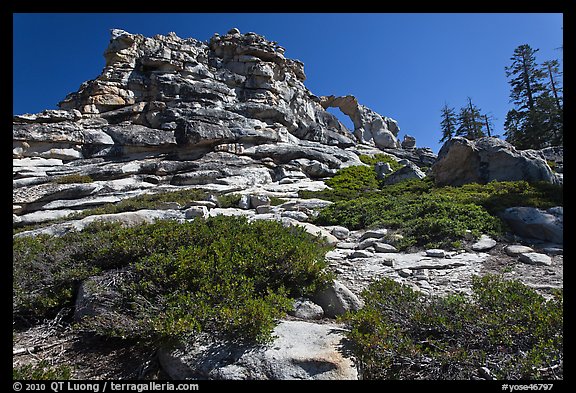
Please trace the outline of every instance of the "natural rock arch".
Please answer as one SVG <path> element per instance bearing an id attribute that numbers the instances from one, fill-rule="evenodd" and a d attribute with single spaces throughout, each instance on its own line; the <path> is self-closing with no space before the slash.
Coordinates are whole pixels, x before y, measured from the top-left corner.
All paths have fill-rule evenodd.
<path id="1" fill-rule="evenodd" d="M 357 98 L 351 95 L 336 97 L 332 95 L 330 96 L 324 96 L 320 97 L 320 105 L 325 109 L 332 107 L 338 108 L 343 113 L 349 117 L 354 125 L 354 134 L 359 142 L 373 144 L 381 148 L 399 148 L 400 144 L 397 138 L 398 133 L 400 130 L 396 121 L 390 118 L 382 116 L 365 106 L 358 103 Z"/>

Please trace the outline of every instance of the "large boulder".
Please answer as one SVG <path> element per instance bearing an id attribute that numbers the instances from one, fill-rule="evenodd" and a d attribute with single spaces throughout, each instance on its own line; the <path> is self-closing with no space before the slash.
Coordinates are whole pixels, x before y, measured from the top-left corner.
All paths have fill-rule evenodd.
<path id="1" fill-rule="evenodd" d="M 455 137 L 445 143 L 439 152 L 437 160 L 431 169 L 432 175 L 437 185 L 446 185 L 457 186 L 469 183 L 478 183 L 483 184 L 493 181 L 512 181 L 525 180 L 531 182 L 542 181 L 557 184 L 558 180 L 544 159 L 538 154 L 531 150 L 520 151 L 510 144 L 500 139 L 492 137 L 486 137 L 475 140 L 470 140 L 460 137 Z"/>
<path id="2" fill-rule="evenodd" d="M 159 351 L 159 361 L 165 372 L 173 379 L 267 380 L 358 380 L 358 372 L 353 360 L 346 355 L 344 331 L 340 326 L 332 324 L 317 324 L 304 321 L 291 321 L 283 320 L 273 330 L 274 340 L 270 345 L 257 346 L 211 340 L 207 337 L 195 343 L 187 344 L 175 349 L 163 349 Z"/>
<path id="3" fill-rule="evenodd" d="M 541 240 L 559 244 L 563 244 L 563 207 L 557 207 L 551 208 L 545 211 L 531 207 L 512 207 L 505 210 L 500 216 L 518 236 Z"/>
<path id="4" fill-rule="evenodd" d="M 405 135 L 401 145 L 403 149 L 414 149 L 416 145 L 416 141 L 415 137 L 409 135 Z"/>
<path id="5" fill-rule="evenodd" d="M 329 317 L 336 317 L 342 315 L 348 311 L 356 311 L 360 309 L 364 306 L 364 302 L 351 291 L 341 282 L 337 280 L 334 280 L 331 285 L 315 294 L 312 300 L 317 304 L 321 306 L 324 311 L 324 314 Z"/>
<path id="6" fill-rule="evenodd" d="M 421 171 L 419 167 L 410 162 L 408 162 L 405 166 L 394 172 L 384 179 L 384 185 L 390 185 L 398 183 L 406 180 L 413 179 L 422 179 L 426 176 L 424 172 Z"/>

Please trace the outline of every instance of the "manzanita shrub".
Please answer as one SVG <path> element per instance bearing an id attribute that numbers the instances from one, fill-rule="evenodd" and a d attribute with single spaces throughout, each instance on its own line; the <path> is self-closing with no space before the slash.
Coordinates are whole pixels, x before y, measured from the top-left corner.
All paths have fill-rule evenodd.
<path id="1" fill-rule="evenodd" d="M 549 300 L 518 281 L 505 280 L 496 275 L 475 276 L 472 285 L 472 296 L 457 294 L 442 296 L 428 296 L 388 278 L 373 282 L 362 294 L 366 305 L 358 311 L 346 314 L 342 319 L 351 328 L 347 336 L 352 342 L 364 379 L 470 379 L 478 374 L 479 367 L 487 367 L 497 379 L 561 379 L 563 359 L 563 291 L 555 291 Z"/>
<path id="2" fill-rule="evenodd" d="M 302 196 L 324 198 L 335 202 L 321 210 L 315 221 L 318 225 L 341 225 L 353 230 L 368 228 L 384 227 L 394 230 L 404 236 L 396 245 L 401 250 L 412 246 L 427 247 L 458 248 L 465 237 L 471 235 L 478 237 L 483 233 L 497 237 L 505 233 L 506 227 L 498 215 L 506 208 L 514 206 L 527 206 L 545 208 L 563 205 L 562 186 L 543 183 L 529 183 L 525 181 L 501 182 L 494 181 L 487 184 L 469 184 L 458 187 L 437 187 L 430 178 L 408 180 L 392 185 L 378 186 L 374 173 L 371 179 L 369 173 L 373 168 L 356 166 L 345 168 L 334 177 L 326 182 L 331 188 L 315 192 L 306 192 Z"/>
<path id="3" fill-rule="evenodd" d="M 43 236 L 14 238 L 13 267 L 13 302 L 15 320 L 39 321 L 52 315 L 64 307 L 72 306 L 80 284 L 90 277 L 123 270 L 126 277 L 115 289 L 117 295 L 109 312 L 87 318 L 82 324 L 83 328 L 105 335 L 127 338 L 168 341 L 203 331 L 243 340 L 267 341 L 275 324 L 275 320 L 289 310 L 292 298 L 311 294 L 328 283 L 332 276 L 327 272 L 324 255 L 330 249 L 322 238 L 310 235 L 302 227 L 283 227 L 279 222 L 260 220 L 248 222 L 246 218 L 220 216 L 206 220 L 196 219 L 191 222 L 162 221 L 128 228 L 108 223 L 93 224 L 81 232 L 71 232 L 61 237 Z"/>

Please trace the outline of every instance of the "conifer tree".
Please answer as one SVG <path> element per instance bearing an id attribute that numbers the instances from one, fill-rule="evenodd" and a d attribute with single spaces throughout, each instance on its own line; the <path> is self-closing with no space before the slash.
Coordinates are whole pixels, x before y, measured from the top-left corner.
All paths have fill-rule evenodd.
<path id="1" fill-rule="evenodd" d="M 458 123 L 458 127 L 456 131 L 456 136 L 462 136 L 468 139 L 473 140 L 485 136 L 483 129 L 483 116 L 479 108 L 471 102 L 472 100 L 469 96 L 467 105 L 461 108 L 457 119 Z"/>
<path id="2" fill-rule="evenodd" d="M 563 90 L 560 84 L 560 79 L 562 74 L 558 60 L 547 60 L 543 64 L 547 73 L 548 83 L 549 88 L 553 95 L 557 109 L 560 110 L 562 109 L 562 102 L 561 104 Z"/>
<path id="3" fill-rule="evenodd" d="M 540 66 L 536 61 L 536 55 L 538 51 L 525 44 L 516 48 L 512 57 L 512 64 L 505 68 L 511 89 L 510 98 L 515 107 L 508 112 L 504 125 L 506 140 L 521 149 L 537 149 L 563 143 L 563 111 L 560 67 L 557 60 L 546 61 Z"/>
<path id="4" fill-rule="evenodd" d="M 441 126 L 442 137 L 439 142 L 445 142 L 451 139 L 455 135 L 457 126 L 457 121 L 455 111 L 455 109 L 450 107 L 445 103 L 443 108 L 441 110 L 441 116 L 442 120 L 440 124 Z"/>
<path id="5" fill-rule="evenodd" d="M 547 92 L 542 97 L 540 101 L 540 105 L 543 111 L 547 114 L 546 119 L 548 123 L 546 128 L 549 145 L 555 146 L 563 144 L 563 98 L 562 73 L 560 69 L 560 65 L 558 60 L 548 60 L 543 63 L 547 76 Z"/>

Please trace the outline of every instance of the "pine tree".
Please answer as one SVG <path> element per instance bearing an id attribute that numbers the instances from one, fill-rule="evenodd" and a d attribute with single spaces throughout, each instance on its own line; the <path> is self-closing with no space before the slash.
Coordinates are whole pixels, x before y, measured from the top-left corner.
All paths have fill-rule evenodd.
<path id="1" fill-rule="evenodd" d="M 511 66 L 505 68 L 511 89 L 510 98 L 516 107 L 508 112 L 504 126 L 506 139 L 520 149 L 538 149 L 548 146 L 562 144 L 563 140 L 563 110 L 561 82 L 558 60 L 547 61 L 540 66 L 536 61 L 536 54 L 539 49 L 533 49 L 528 45 L 522 45 L 515 49 Z"/>
<path id="2" fill-rule="evenodd" d="M 561 102 L 562 98 L 562 92 L 563 90 L 560 84 L 560 79 L 562 74 L 560 70 L 560 66 L 558 60 L 548 60 L 543 63 L 544 67 L 547 72 L 548 82 L 549 89 L 551 90 L 555 100 L 556 106 L 558 110 L 562 110 L 562 106 L 563 106 Z"/>
<path id="3" fill-rule="evenodd" d="M 468 139 L 473 140 L 485 136 L 483 129 L 483 116 L 479 108 L 473 104 L 471 98 L 468 96 L 468 104 L 460 109 L 457 121 L 458 121 L 458 127 L 456 131 L 456 136 L 462 136 Z"/>
<path id="4" fill-rule="evenodd" d="M 542 131 L 540 134 L 539 143 L 540 147 L 563 145 L 563 110 L 562 105 L 558 106 L 559 101 L 551 94 L 546 93 L 538 97 L 537 100 L 538 111 L 536 113 L 538 117 L 536 120 L 540 126 Z"/>
<path id="5" fill-rule="evenodd" d="M 520 147 L 526 145 L 524 138 L 525 136 L 522 130 L 525 128 L 525 117 L 523 113 L 516 110 L 516 109 L 512 109 L 507 113 L 504 125 L 506 140 L 511 143 L 515 145 Z"/>
<path id="6" fill-rule="evenodd" d="M 548 60 L 543 63 L 547 76 L 547 92 L 541 97 L 540 104 L 543 111 L 547 114 L 546 118 L 548 122 L 546 129 L 547 133 L 548 144 L 552 146 L 563 145 L 563 98 L 562 73 L 560 70 L 560 65 L 558 60 Z"/>
<path id="7" fill-rule="evenodd" d="M 443 108 L 441 110 L 441 114 L 442 120 L 440 124 L 441 125 L 442 137 L 440 142 L 445 142 L 451 139 L 455 134 L 457 126 L 457 121 L 454 108 L 451 108 L 445 103 Z"/>
<path id="8" fill-rule="evenodd" d="M 535 106 L 535 97 L 545 90 L 543 81 L 544 73 L 542 69 L 537 65 L 535 55 L 539 49 L 532 49 L 529 45 L 525 44 L 515 49 L 512 59 L 512 65 L 506 68 L 506 77 L 513 77 L 509 82 L 512 88 L 510 95 L 512 102 L 521 110 L 533 110 Z"/>

